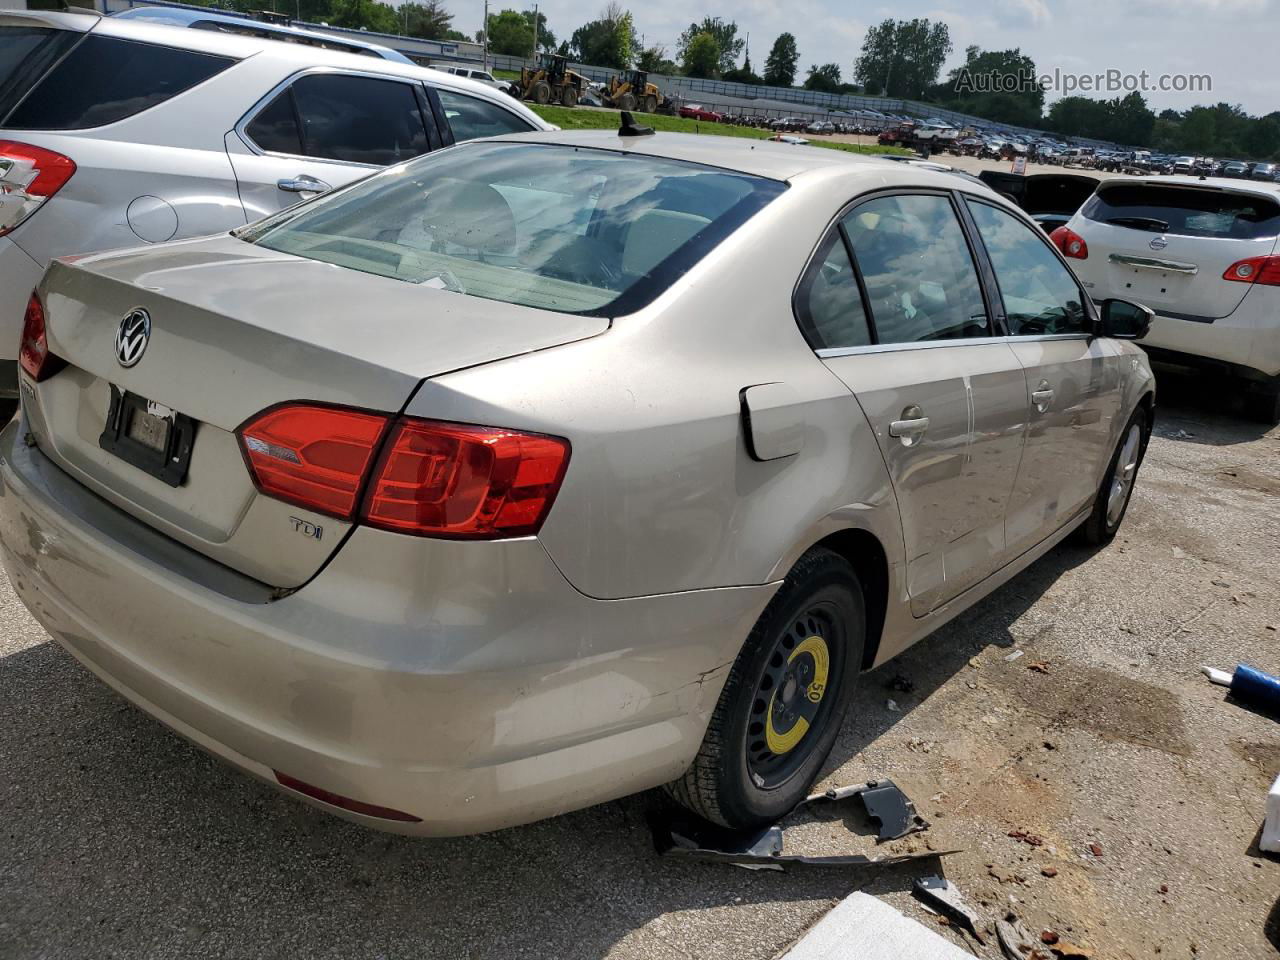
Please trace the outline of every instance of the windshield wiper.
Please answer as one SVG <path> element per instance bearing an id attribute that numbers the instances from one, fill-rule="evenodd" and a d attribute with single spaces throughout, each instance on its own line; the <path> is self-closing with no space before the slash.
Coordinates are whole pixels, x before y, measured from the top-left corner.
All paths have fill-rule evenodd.
<path id="1" fill-rule="evenodd" d="M 1117 217 L 1106 220 L 1107 224 L 1144 229 L 1148 229 L 1163 233 L 1168 231 L 1169 227 L 1168 222 L 1153 218 L 1136 217 Z"/>

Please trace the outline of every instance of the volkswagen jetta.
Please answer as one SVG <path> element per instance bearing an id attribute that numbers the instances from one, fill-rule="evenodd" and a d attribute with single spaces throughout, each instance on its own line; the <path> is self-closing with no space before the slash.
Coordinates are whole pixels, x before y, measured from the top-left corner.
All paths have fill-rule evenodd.
<path id="1" fill-rule="evenodd" d="M 19 597 L 59 642 L 127 698 L 218 756 L 310 802 L 373 826 L 431 835 L 479 831 L 533 820 L 662 784 L 696 812 L 723 825 L 753 825 L 785 813 L 814 781 L 857 694 L 858 677 L 956 616 L 1072 533 L 1102 544 L 1122 522 L 1153 419 L 1154 382 L 1136 339 L 1151 314 L 1119 300 L 1094 306 L 1035 222 L 980 184 L 944 173 L 831 151 L 707 137 L 586 133 L 516 135 L 443 149 L 225 235 L 54 262 L 28 304 L 21 347 L 22 416 L 0 434 L 0 553 Z"/>

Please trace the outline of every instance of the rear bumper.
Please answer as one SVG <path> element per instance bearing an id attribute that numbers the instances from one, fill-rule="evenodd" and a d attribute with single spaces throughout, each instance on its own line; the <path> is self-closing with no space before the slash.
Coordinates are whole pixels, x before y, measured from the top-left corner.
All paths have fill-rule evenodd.
<path id="1" fill-rule="evenodd" d="M 720 589 L 614 601 L 590 600 L 565 582 L 536 538 L 473 544 L 423 540 L 360 528 L 314 581 L 286 598 L 271 600 L 269 589 L 212 563 L 152 531 L 85 490 L 21 440 L 25 427 L 17 421 L 0 433 L 0 557 L 20 598 L 53 637 L 126 698 L 213 753 L 274 785 L 275 771 L 354 800 L 412 814 L 421 822 L 398 823 L 321 807 L 370 826 L 426 836 L 480 832 L 543 818 L 661 784 L 679 775 L 696 753 L 731 660 L 776 586 Z"/>
<path id="2" fill-rule="evenodd" d="M 23 320 L 28 300 L 44 272 L 43 268 L 8 237 L 0 237 L 0 369 L 0 397 L 17 397 L 16 361 Z"/>
<path id="3" fill-rule="evenodd" d="M 1210 320 L 1191 320 L 1157 314 L 1150 332 L 1140 345 L 1194 358 L 1251 373 L 1251 377 L 1272 378 L 1280 374 L 1280 290 L 1254 286 L 1230 315 Z"/>

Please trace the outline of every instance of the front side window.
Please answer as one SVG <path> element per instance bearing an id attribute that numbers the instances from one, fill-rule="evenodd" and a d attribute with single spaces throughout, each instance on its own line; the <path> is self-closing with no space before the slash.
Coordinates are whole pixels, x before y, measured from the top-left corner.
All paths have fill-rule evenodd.
<path id="1" fill-rule="evenodd" d="M 437 93 L 455 138 L 459 142 L 478 138 L 528 132 L 534 128 L 526 120 L 497 105 L 481 99 L 441 88 L 437 88 Z"/>
<path id="2" fill-rule="evenodd" d="M 13 110 L 3 124 L 13 129 L 60 130 L 92 128 L 126 119 L 163 102 L 218 74 L 237 61 L 228 57 L 104 36 L 89 35 L 74 47 Z"/>
<path id="3" fill-rule="evenodd" d="M 781 182 L 694 164 L 608 150 L 521 143 L 487 143 L 452 148 L 392 169 L 238 232 L 242 239 L 293 255 L 465 295 L 565 312 L 597 316 L 617 316 L 641 309 L 786 188 Z"/>
<path id="4" fill-rule="evenodd" d="M 960 223 L 948 197 L 937 195 L 895 195 L 875 198 L 856 207 L 842 221 L 862 274 L 878 340 L 881 344 L 899 344 L 989 336 L 990 326 L 976 269 Z"/>
<path id="5" fill-rule="evenodd" d="M 1011 335 L 1024 336 L 1084 333 L 1088 323 L 1079 286 L 1067 268 L 1048 246 L 1041 231 L 1027 225 L 1011 214 L 985 203 L 970 201 L 969 206 L 995 272 Z"/>

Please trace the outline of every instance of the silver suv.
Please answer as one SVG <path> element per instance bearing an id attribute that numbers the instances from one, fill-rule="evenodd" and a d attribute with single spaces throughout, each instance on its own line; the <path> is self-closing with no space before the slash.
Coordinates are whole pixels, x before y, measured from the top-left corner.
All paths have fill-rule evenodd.
<path id="1" fill-rule="evenodd" d="M 223 232 L 390 165 L 461 140 L 549 128 L 532 111 L 491 87 L 423 67 L 272 39 L 84 13 L 0 13 L 0 399 L 16 397 L 19 333 L 28 296 L 52 258 Z"/>

